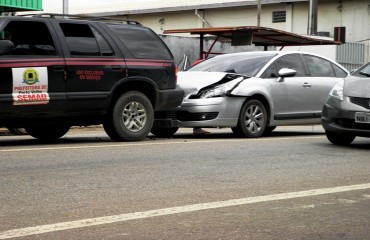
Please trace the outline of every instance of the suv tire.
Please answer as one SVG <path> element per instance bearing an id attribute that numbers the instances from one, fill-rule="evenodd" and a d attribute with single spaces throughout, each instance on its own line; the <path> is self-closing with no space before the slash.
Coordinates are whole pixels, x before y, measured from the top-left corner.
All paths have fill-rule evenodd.
<path id="1" fill-rule="evenodd" d="M 130 91 L 123 94 L 115 103 L 111 111 L 109 112 L 106 121 L 102 124 L 106 132 L 111 139 L 117 141 L 138 141 L 143 139 L 147 136 L 151 129 L 153 125 L 154 119 L 154 112 L 153 107 L 150 101 L 143 93 L 135 91 Z"/>
<path id="2" fill-rule="evenodd" d="M 57 124 L 46 124 L 48 125 L 44 125 L 27 127 L 26 126 L 25 130 L 29 135 L 35 138 L 45 141 L 53 141 L 58 139 L 65 135 L 68 131 L 69 131 L 70 127 L 69 125 Z"/>

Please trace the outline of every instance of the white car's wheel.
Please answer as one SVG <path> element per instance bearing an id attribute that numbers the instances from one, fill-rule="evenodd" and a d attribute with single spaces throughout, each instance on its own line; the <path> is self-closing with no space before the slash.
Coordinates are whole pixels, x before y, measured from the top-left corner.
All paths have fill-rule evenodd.
<path id="1" fill-rule="evenodd" d="M 233 133 L 239 136 L 245 137 L 256 138 L 261 137 L 265 131 L 267 122 L 267 112 L 265 107 L 262 102 L 256 99 L 253 99 L 246 102 L 243 106 L 241 110 L 237 126 L 234 128 L 232 128 Z"/>

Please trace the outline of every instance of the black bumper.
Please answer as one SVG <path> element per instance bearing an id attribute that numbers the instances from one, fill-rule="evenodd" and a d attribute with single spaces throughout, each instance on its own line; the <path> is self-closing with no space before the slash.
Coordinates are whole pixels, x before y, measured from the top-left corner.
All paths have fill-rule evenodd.
<path id="1" fill-rule="evenodd" d="M 325 130 L 328 131 L 340 133 L 350 133 L 359 136 L 366 137 L 370 137 L 370 124 L 362 123 L 355 123 L 355 112 L 351 111 L 347 111 L 339 110 L 331 106 L 326 104 L 323 109 L 322 116 L 321 121 L 322 119 L 322 125 Z"/>
<path id="2" fill-rule="evenodd" d="M 177 89 L 163 90 L 159 90 L 157 96 L 156 102 L 154 108 L 155 111 L 165 111 L 177 108 L 182 103 L 184 96 L 184 91 L 179 88 L 175 88 Z"/>

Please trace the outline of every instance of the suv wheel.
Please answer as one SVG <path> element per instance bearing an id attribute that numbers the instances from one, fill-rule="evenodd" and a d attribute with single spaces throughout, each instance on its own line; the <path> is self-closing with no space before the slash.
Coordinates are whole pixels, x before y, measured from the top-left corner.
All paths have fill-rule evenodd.
<path id="1" fill-rule="evenodd" d="M 46 125 L 42 125 L 38 126 L 26 127 L 25 130 L 29 135 L 35 138 L 45 141 L 51 141 L 56 140 L 60 138 L 66 134 L 69 131 L 70 127 L 69 125 L 57 124 L 50 124 Z"/>
<path id="2" fill-rule="evenodd" d="M 241 110 L 237 126 L 234 128 L 232 128 L 233 133 L 238 136 L 254 138 L 261 137 L 265 131 L 267 122 L 267 113 L 266 109 L 263 104 L 259 100 L 253 99 L 246 102 L 243 106 Z"/>
<path id="3" fill-rule="evenodd" d="M 147 97 L 143 94 L 139 92 L 135 91 L 131 91 L 122 95 L 116 102 L 103 125 L 106 132 L 111 139 L 117 141 L 138 141 L 143 139 L 147 136 L 151 129 L 153 125 L 154 119 L 154 111 L 151 103 Z"/>
<path id="4" fill-rule="evenodd" d="M 338 133 L 330 131 L 325 131 L 327 138 L 331 143 L 338 145 L 347 145 L 351 144 L 353 140 L 354 140 L 356 136 L 352 134 L 346 133 Z"/>
<path id="5" fill-rule="evenodd" d="M 179 128 L 177 127 L 173 127 L 169 128 L 153 128 L 151 129 L 151 133 L 155 135 L 157 137 L 170 137 L 177 132 Z"/>

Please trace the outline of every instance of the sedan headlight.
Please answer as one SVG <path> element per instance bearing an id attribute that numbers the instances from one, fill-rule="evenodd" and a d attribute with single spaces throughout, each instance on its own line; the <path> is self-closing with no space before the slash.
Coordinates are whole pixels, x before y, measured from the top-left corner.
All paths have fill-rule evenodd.
<path id="1" fill-rule="evenodd" d="M 226 83 L 214 86 L 210 88 L 208 88 L 202 91 L 200 95 L 200 98 L 204 98 L 219 97 L 223 96 L 229 93 L 245 78 L 242 77 L 240 77 Z"/>
<path id="2" fill-rule="evenodd" d="M 344 98 L 343 92 L 344 86 L 344 80 L 340 80 L 342 81 L 337 82 L 332 89 L 329 94 L 329 96 L 330 96 L 342 101 Z"/>

